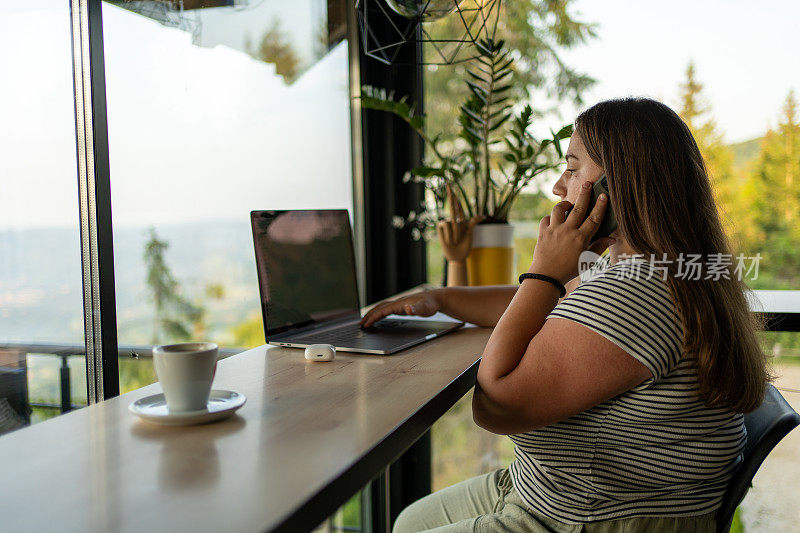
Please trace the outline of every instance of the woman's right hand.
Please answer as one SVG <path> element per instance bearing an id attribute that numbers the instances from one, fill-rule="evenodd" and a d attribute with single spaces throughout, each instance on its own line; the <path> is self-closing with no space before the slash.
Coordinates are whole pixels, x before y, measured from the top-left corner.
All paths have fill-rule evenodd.
<path id="1" fill-rule="evenodd" d="M 404 315 L 431 316 L 441 309 L 441 289 L 434 289 L 425 291 L 393 300 L 382 302 L 378 304 L 365 314 L 361 321 L 361 327 L 367 328 L 371 326 L 376 322 L 391 314 Z"/>

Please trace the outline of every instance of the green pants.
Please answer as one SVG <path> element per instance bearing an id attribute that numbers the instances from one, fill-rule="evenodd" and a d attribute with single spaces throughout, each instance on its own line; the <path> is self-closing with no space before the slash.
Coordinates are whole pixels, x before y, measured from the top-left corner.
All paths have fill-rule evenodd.
<path id="1" fill-rule="evenodd" d="M 429 495 L 415 502 L 402 511 L 394 524 L 393 533 L 417 533 L 421 531 L 436 533 L 458 533 L 462 532 L 495 533 L 529 532 L 538 533 L 609 533 L 613 532 L 636 533 L 655 532 L 714 533 L 716 524 L 713 513 L 690 517 L 645 517 L 603 521 L 584 524 L 565 524 L 539 514 L 529 509 L 514 488 L 507 469 L 500 469 L 456 484 Z"/>

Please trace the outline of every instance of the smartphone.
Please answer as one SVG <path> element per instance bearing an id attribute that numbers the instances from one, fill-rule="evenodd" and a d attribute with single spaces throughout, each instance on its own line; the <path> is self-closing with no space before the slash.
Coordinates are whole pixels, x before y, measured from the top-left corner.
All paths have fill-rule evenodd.
<path id="1" fill-rule="evenodd" d="M 591 212 L 595 205 L 600 194 L 606 194 L 608 199 L 606 206 L 604 217 L 597 231 L 589 242 L 594 242 L 613 233 L 617 228 L 617 221 L 611 205 L 609 188 L 608 187 L 607 177 L 605 173 L 593 184 L 592 195 L 588 208 L 587 215 Z M 568 217 L 572 209 L 566 212 L 565 218 Z"/>

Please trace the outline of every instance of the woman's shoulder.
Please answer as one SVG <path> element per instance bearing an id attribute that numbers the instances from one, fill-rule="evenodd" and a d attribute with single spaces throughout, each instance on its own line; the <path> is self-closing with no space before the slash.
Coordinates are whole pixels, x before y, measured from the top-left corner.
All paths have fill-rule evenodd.
<path id="1" fill-rule="evenodd" d="M 606 255 L 599 260 L 589 269 L 580 275 L 582 280 L 578 288 L 582 288 L 586 291 L 600 287 L 604 287 L 617 293 L 626 292 L 645 294 L 650 297 L 667 302 L 672 300 L 666 280 L 668 273 L 666 268 L 662 268 L 648 260 L 638 256 L 620 258 L 616 263 L 610 265 L 610 256 Z"/>
<path id="2" fill-rule="evenodd" d="M 609 258 L 597 263 L 585 282 L 581 283 L 571 295 L 577 300 L 615 307 L 621 317 L 628 317 L 633 314 L 646 313 L 664 321 L 675 322 L 678 329 L 682 329 L 678 315 L 677 308 L 667 283 L 667 271 L 640 257 L 620 258 L 615 264 L 609 264 Z"/>
<path id="3" fill-rule="evenodd" d="M 578 322 L 611 340 L 651 369 L 656 380 L 671 370 L 680 360 L 683 332 L 683 328 L 675 305 L 666 282 L 641 258 L 622 259 L 609 267 L 607 258 L 603 263 L 597 262 L 595 271 L 553 309 L 547 318 L 564 318 Z"/>

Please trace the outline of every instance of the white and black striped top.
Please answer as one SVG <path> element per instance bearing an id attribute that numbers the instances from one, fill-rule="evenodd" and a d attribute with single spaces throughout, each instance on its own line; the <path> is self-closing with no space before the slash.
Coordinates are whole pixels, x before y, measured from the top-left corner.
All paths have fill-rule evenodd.
<path id="1" fill-rule="evenodd" d="M 533 510 L 561 522 L 578 523 L 643 516 L 689 516 L 709 513 L 719 507 L 726 485 L 739 462 L 746 439 L 742 415 L 723 409 L 708 409 L 697 399 L 697 376 L 681 355 L 682 326 L 665 281 L 646 259 L 629 258 L 608 267 L 608 254 L 582 277 L 582 283 L 553 309 L 546 319 L 557 318 L 575 321 L 606 337 L 650 369 L 654 376 L 631 390 L 566 420 L 526 433 L 509 436 L 515 444 L 515 458 L 509 468 L 515 489 Z"/>

